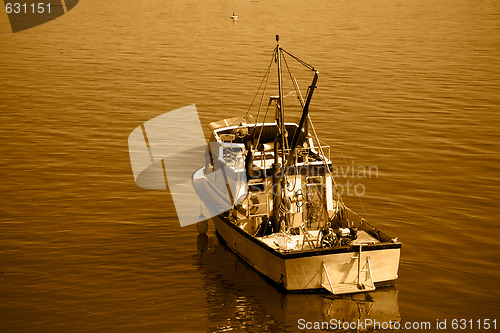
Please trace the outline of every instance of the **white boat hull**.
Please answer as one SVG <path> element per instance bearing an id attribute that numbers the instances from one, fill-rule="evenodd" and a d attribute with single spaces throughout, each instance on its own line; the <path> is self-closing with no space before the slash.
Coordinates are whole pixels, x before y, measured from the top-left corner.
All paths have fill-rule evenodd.
<path id="1" fill-rule="evenodd" d="M 357 284 L 359 246 L 331 249 L 290 253 L 282 253 L 269 247 L 225 219 L 221 216 L 217 216 L 213 220 L 218 233 L 224 240 L 232 251 L 244 260 L 256 270 L 277 284 L 289 291 L 304 291 L 324 288 L 323 284 L 328 283 L 334 286 L 353 284 Z M 397 278 L 401 243 L 388 244 L 377 244 L 364 247 L 361 253 L 361 261 L 363 268 L 368 256 L 371 268 L 371 276 L 375 285 L 391 285 Z M 368 272 L 364 272 L 360 274 L 362 284 L 368 279 Z M 328 276 L 326 280 L 323 267 L 327 268 Z M 352 290 L 346 292 L 356 292 Z"/>

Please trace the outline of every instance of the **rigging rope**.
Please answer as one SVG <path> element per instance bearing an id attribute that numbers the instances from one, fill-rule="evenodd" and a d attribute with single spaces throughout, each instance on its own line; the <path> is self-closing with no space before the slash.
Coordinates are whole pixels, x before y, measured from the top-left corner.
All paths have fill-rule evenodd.
<path id="1" fill-rule="evenodd" d="M 323 109 L 331 129 L 332 133 L 333 134 L 340 151 L 345 165 L 347 169 L 347 166 L 346 159 L 341 146 L 336 135 L 335 134 L 333 126 L 325 106 L 322 99 L 318 88 L 316 86 L 316 90 L 320 99 Z M 364 213 L 365 213 L 366 216 L 366 211 L 361 199 L 361 198 L 358 194 L 357 196 L 358 198 Z M 353 173 L 351 173 L 351 179 L 353 183 L 355 187 L 355 183 L 353 177 Z"/>
<path id="2" fill-rule="evenodd" d="M 273 52 L 272 58 L 267 69 L 265 74 L 263 78 L 249 107 L 245 115 L 245 119 L 247 117 L 256 98 L 261 88 L 264 81 L 269 75 L 270 69 L 274 59 L 277 48 L 275 48 Z M 267 84 L 267 79 L 266 82 Z"/>
<path id="3" fill-rule="evenodd" d="M 295 93 L 296 95 L 297 93 L 297 98 L 299 101 L 301 107 L 305 106 L 304 105 L 304 103 L 301 92 L 299 88 L 296 80 L 293 76 L 291 72 L 285 57 L 283 56 L 284 61 L 292 83 L 294 87 L 295 91 L 290 93 L 285 96 L 286 97 Z"/>
<path id="4" fill-rule="evenodd" d="M 282 48 L 281 49 L 281 50 L 290 56 L 304 66 L 313 71 L 316 71 L 314 67 L 306 62 L 295 56 L 291 54 Z"/>
<path id="5" fill-rule="evenodd" d="M 343 207 L 344 205 L 342 197 L 338 191 L 338 188 L 334 178 L 326 160 L 326 157 L 324 153 L 322 148 L 321 143 L 317 135 L 314 125 L 309 116 L 308 116 L 313 134 L 315 138 L 319 148 L 320 152 L 320 157 L 326 166 L 331 179 L 334 187 L 337 200 L 338 203 L 339 201 Z M 338 204 L 337 202 L 334 216 L 337 213 L 338 209 Z"/>
<path id="6" fill-rule="evenodd" d="M 255 122 L 257 125 L 259 118 L 259 117 L 262 107 L 262 105 L 266 90 L 270 72 L 270 68 L 272 63 L 272 60 L 271 62 L 266 73 L 265 79 L 265 83 L 263 88 L 262 95 L 260 103 Z M 254 126 L 251 137 L 253 144 L 253 141 L 255 137 L 256 126 Z M 268 107 L 267 111 L 266 109 L 266 115 L 265 113 L 263 124 L 264 122 L 269 108 L 269 104 Z M 259 136 L 259 141 L 260 139 L 260 134 Z M 262 82 L 261 85 L 262 87 Z"/>
<path id="7" fill-rule="evenodd" d="M 270 103 L 269 103 L 265 113 L 260 132 L 256 143 L 255 145 L 257 148 L 260 142 L 261 137 L 263 130 L 266 118 L 267 118 L 267 116 L 269 109 Z M 254 129 L 256 127 L 255 125 Z"/>

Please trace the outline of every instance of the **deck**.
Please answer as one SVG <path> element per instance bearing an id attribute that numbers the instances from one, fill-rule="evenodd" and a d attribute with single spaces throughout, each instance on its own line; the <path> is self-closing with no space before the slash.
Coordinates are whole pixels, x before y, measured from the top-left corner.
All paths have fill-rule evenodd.
<path id="1" fill-rule="evenodd" d="M 379 243 L 381 242 L 366 232 L 360 229 L 357 234 L 357 239 L 353 241 L 352 245 L 356 245 L 370 243 Z M 302 234 L 300 235 L 289 235 L 292 239 L 292 243 L 297 244 L 298 250 L 309 250 L 313 249 L 307 240 L 304 239 L 304 235 Z M 255 237 L 259 240 L 275 250 L 279 250 L 278 241 L 274 234 L 269 235 L 261 237 Z M 317 244 L 319 241 L 318 236 L 319 230 L 313 230 L 308 232 L 313 236 L 308 237 L 310 242 L 313 244 Z"/>

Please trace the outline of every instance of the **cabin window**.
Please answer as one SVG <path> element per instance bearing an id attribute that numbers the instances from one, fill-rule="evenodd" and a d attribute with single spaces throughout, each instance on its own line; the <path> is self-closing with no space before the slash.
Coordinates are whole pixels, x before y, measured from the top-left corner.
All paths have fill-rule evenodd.
<path id="1" fill-rule="evenodd" d="M 219 160 L 220 160 L 228 165 L 229 165 L 233 166 L 238 168 L 239 164 L 243 163 L 243 145 L 239 144 L 225 144 L 219 148 Z"/>

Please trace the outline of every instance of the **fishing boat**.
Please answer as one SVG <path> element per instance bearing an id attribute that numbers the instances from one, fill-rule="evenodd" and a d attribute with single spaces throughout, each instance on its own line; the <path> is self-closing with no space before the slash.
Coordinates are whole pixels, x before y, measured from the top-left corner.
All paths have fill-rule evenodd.
<path id="1" fill-rule="evenodd" d="M 288 292 L 322 291 L 337 294 L 345 294 L 372 291 L 379 287 L 393 285 L 398 276 L 401 244 L 397 239 L 386 234 L 347 207 L 344 203 L 333 176 L 333 164 L 329 154 L 330 148 L 320 141 L 309 116 L 309 108 L 317 84 L 319 73 L 315 68 L 282 48 L 276 35 L 277 45 L 273 53 L 273 62 L 277 64 L 278 96 L 269 96 L 269 105 L 275 109 L 273 121 L 266 121 L 267 110 L 263 120 L 254 119 L 249 116 L 220 120 L 209 124 L 211 135 L 205 157 L 205 165 L 193 173 L 192 178 L 193 186 L 207 208 L 212 213 L 215 229 L 231 251 L 240 257 L 258 272 Z M 298 123 L 285 121 L 285 112 L 283 82 L 283 62 L 290 57 L 311 70 L 313 78 L 304 99 L 301 93 L 296 80 L 291 79 L 300 104 L 301 115 Z M 228 211 L 220 212 L 220 206 L 231 207 Z"/>

